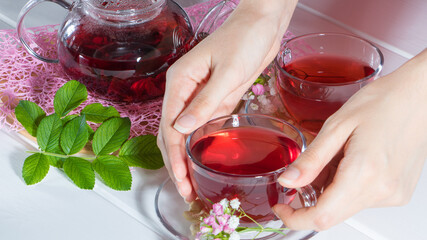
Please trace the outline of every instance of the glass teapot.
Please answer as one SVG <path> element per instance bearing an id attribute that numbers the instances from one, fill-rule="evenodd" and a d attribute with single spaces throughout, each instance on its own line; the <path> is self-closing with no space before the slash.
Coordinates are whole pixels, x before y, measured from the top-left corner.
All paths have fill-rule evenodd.
<path id="1" fill-rule="evenodd" d="M 113 101 L 128 102 L 137 102 L 155 98 L 163 95 L 165 90 L 166 72 L 169 66 L 215 28 L 218 23 L 224 20 L 235 7 L 235 3 L 224 0 L 208 11 L 198 28 L 194 31 L 187 13 L 173 0 L 76 0 L 70 4 L 64 0 L 30 0 L 22 9 L 19 18 L 17 30 L 21 42 L 27 51 L 39 60 L 51 63 L 59 63 L 70 79 L 75 79 L 86 85 L 90 93 L 97 97 Z M 52 59 L 39 55 L 29 44 L 30 39 L 23 26 L 24 18 L 31 9 L 38 4 L 46 1 L 55 2 L 69 11 L 58 31 L 58 38 L 57 47 L 58 59 Z"/>

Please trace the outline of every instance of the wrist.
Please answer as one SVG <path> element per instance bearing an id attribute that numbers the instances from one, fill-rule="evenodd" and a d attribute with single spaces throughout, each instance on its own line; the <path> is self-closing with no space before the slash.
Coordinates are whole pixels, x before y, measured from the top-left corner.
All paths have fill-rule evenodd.
<path id="1" fill-rule="evenodd" d="M 274 28 L 276 32 L 281 38 L 286 31 L 292 16 L 297 4 L 298 0 L 241 0 L 236 10 L 237 14 L 244 14 L 252 20 L 250 21 L 264 22 Z"/>
<path id="2" fill-rule="evenodd" d="M 425 49 L 410 60 L 403 66 L 408 69 L 408 73 L 413 75 L 412 79 L 419 82 L 419 84 L 422 84 L 425 88 L 427 91 L 427 48 Z"/>

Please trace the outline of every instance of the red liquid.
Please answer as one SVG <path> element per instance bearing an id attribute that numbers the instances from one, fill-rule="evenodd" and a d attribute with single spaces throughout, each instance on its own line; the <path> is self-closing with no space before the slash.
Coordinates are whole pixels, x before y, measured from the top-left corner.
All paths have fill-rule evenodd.
<path id="1" fill-rule="evenodd" d="M 278 85 L 279 94 L 288 112 L 298 123 L 302 127 L 314 133 L 318 132 L 327 118 L 334 113 L 357 91 L 373 79 L 359 83 L 353 83 L 374 73 L 374 69 L 364 63 L 349 58 L 330 56 L 325 56 L 319 55 L 298 59 L 282 67 L 286 71 L 292 75 L 309 82 L 313 82 L 315 84 L 306 83 L 287 77 L 284 73 L 280 73 Z"/>
<path id="2" fill-rule="evenodd" d="M 293 162 L 300 155 L 301 150 L 297 143 L 280 133 L 260 127 L 242 127 L 240 128 L 228 129 L 212 133 L 198 140 L 192 147 L 192 153 L 194 158 L 198 160 L 205 166 L 221 173 L 214 174 L 209 172 L 195 170 L 192 175 L 192 180 L 199 197 L 208 207 L 210 203 L 207 199 L 213 202 L 217 202 L 224 198 L 231 199 L 237 197 L 240 199 L 243 208 L 247 214 L 259 222 L 265 222 L 274 219 L 274 215 L 271 210 L 271 207 L 278 203 L 291 202 L 295 194 L 295 190 L 291 190 L 286 194 L 282 194 L 282 187 L 275 182 L 278 175 L 258 179 L 253 176 L 243 176 L 231 178 L 220 174 L 223 173 L 228 173 L 240 175 L 260 175 L 277 170 L 286 166 Z M 249 218 L 242 221 L 250 222 Z"/>
<path id="3" fill-rule="evenodd" d="M 66 21 L 58 51 L 60 62 L 67 74 L 73 79 L 77 79 L 87 86 L 89 91 L 97 97 L 114 101 L 136 102 L 154 98 L 163 95 L 165 88 L 165 77 L 167 68 L 173 63 L 189 48 L 188 44 L 192 36 L 191 26 L 184 17 L 183 12 L 176 4 L 169 2 L 155 18 L 144 24 L 129 24 L 118 28 L 117 24 L 106 25 L 99 22 L 106 21 L 93 18 L 87 14 L 80 19 L 81 24 L 68 24 L 73 27 L 67 27 Z M 180 37 L 181 46 L 176 49 L 173 42 L 174 30 Z"/>

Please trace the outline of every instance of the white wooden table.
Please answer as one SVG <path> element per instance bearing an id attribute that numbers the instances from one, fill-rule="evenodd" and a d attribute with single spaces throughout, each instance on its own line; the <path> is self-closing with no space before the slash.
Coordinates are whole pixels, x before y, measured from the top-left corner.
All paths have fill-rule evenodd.
<path id="1" fill-rule="evenodd" d="M 133 172 L 133 183 L 132 190 L 127 192 L 115 192 L 98 183 L 93 191 L 85 191 L 77 188 L 58 170 L 52 168 L 42 183 L 32 186 L 26 186 L 21 176 L 22 164 L 28 155 L 25 151 L 35 147 L 29 143 L 6 130 L 0 130 L 0 240 L 47 239 L 101 239 L 105 240 L 128 239 L 172 239 L 157 219 L 154 209 L 154 195 L 159 185 L 167 176 L 165 169 L 157 171 L 139 170 Z M 424 217 L 427 213 L 427 205 L 424 201 L 427 197 L 427 171 L 425 168 L 412 200 L 408 205 L 400 208 L 372 209 L 365 210 L 341 224 L 314 236 L 313 240 L 340 239 L 352 240 L 389 239 L 398 240 L 403 239 L 418 240 L 425 239 L 424 230 L 427 225 Z M 410 31 L 419 31 L 417 40 L 408 46 L 394 42 L 388 42 L 365 29 L 360 31 L 360 27 L 342 16 L 332 16 L 337 10 L 331 12 L 326 6 L 337 6 L 345 9 L 342 3 L 350 0 L 330 0 L 314 1 L 302 0 L 291 22 L 290 29 L 295 35 L 311 32 L 329 31 L 340 32 L 352 31 L 362 35 L 377 43 L 385 55 L 386 62 L 384 73 L 390 72 L 417 52 L 421 51 L 427 44 L 427 32 L 416 28 Z M 51 3 L 37 8 L 29 15 L 31 26 L 59 23 L 66 12 Z M 0 29 L 14 28 L 19 11 L 26 0 L 0 0 Z M 425 1 L 413 0 L 414 1 L 394 0 L 387 4 L 405 3 L 407 7 L 424 8 L 427 13 L 427 5 Z M 421 11 L 416 10 L 417 27 L 427 24 L 427 14 L 419 15 Z M 368 1 L 362 0 L 359 4 L 381 4 L 383 0 Z M 195 1 L 181 1 L 188 5 Z"/>

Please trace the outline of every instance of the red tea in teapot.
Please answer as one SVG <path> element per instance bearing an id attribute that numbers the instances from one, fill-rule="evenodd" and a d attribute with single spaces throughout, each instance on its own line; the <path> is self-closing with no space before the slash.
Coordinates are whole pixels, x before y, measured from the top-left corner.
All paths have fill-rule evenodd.
<path id="1" fill-rule="evenodd" d="M 163 95 L 165 88 L 166 69 L 173 63 L 188 49 L 192 36 L 192 28 L 184 11 L 174 1 L 158 1 L 158 6 L 144 8 L 138 15 L 129 10 L 117 14 L 119 2 L 108 2 L 98 1 L 96 6 L 92 1 L 83 1 L 83 5 L 79 9 L 68 15 L 59 34 L 58 53 L 61 65 L 70 78 L 79 80 L 86 85 L 89 91 L 97 97 L 114 101 L 136 102 L 155 98 Z M 132 2 L 142 5 L 142 2 Z M 127 6 L 131 9 L 136 6 Z"/>

